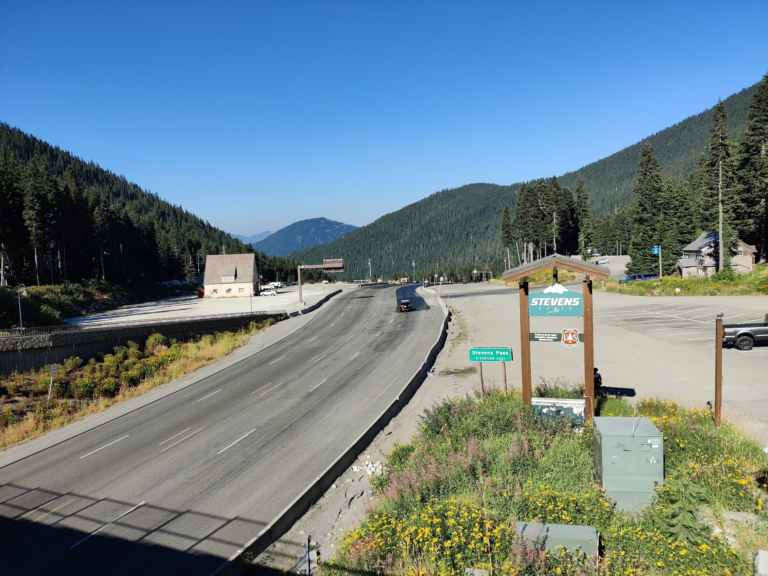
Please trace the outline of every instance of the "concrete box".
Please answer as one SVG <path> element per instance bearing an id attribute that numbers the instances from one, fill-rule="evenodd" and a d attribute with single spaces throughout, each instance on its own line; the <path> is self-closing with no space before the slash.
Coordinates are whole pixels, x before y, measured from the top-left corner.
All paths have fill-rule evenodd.
<path id="1" fill-rule="evenodd" d="M 583 426 L 585 421 L 584 415 L 585 407 L 585 399 L 579 399 L 538 398 L 532 398 L 532 406 L 535 412 L 545 419 L 553 419 L 561 415 L 568 416 L 574 419 L 575 424 Z"/>
<path id="2" fill-rule="evenodd" d="M 638 511 L 644 506 L 652 506 L 655 496 L 655 487 L 663 485 L 664 473 L 663 446 L 663 435 L 648 418 L 626 417 L 594 417 L 595 456 L 598 479 L 608 497 L 616 503 L 619 509 L 634 512 Z"/>
<path id="3" fill-rule="evenodd" d="M 546 524 L 529 522 L 516 522 L 516 532 L 519 537 L 534 543 L 542 543 L 547 551 L 555 552 L 560 546 L 571 552 L 581 549 L 586 555 L 597 556 L 599 548 L 599 535 L 594 527 L 590 526 L 574 525 Z"/>

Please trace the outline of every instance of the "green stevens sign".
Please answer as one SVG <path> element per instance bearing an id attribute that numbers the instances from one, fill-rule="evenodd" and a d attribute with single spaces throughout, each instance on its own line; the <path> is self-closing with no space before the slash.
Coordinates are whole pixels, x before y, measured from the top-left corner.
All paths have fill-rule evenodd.
<path id="1" fill-rule="evenodd" d="M 529 316 L 583 316 L 583 298 L 581 293 L 569 291 L 563 286 L 559 284 L 555 284 L 540 292 L 529 294 Z"/>
<path id="2" fill-rule="evenodd" d="M 510 348 L 503 348 L 470 348 L 469 353 L 469 360 L 472 362 L 512 362 L 512 352 Z"/>

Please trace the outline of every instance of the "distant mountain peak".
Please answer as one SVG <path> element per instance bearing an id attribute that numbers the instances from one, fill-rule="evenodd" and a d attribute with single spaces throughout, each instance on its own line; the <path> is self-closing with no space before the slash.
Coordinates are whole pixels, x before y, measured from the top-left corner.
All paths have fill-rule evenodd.
<path id="1" fill-rule="evenodd" d="M 235 234 L 230 233 L 231 237 L 238 239 L 247 244 L 252 244 L 264 240 L 274 233 L 271 231 L 263 231 L 265 232 L 258 233 L 251 236 L 246 236 Z"/>
<path id="2" fill-rule="evenodd" d="M 336 239 L 357 228 L 355 226 L 331 220 L 324 217 L 317 218 L 307 219 L 296 222 L 273 233 L 265 239 L 260 241 L 255 241 L 251 244 L 255 249 L 270 256 L 282 256 L 292 252 L 321 245 Z"/>

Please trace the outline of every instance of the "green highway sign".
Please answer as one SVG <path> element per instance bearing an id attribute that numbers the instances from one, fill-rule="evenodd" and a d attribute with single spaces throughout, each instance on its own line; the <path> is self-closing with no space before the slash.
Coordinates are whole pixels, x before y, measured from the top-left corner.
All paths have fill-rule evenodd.
<path id="1" fill-rule="evenodd" d="M 469 360 L 472 362 L 512 362 L 512 352 L 511 348 L 501 348 L 495 347 L 493 348 L 471 348 L 469 351 Z"/>
<path id="2" fill-rule="evenodd" d="M 570 291 L 560 284 L 555 284 L 540 292 L 529 294 L 529 316 L 583 316 L 583 299 L 581 293 Z"/>

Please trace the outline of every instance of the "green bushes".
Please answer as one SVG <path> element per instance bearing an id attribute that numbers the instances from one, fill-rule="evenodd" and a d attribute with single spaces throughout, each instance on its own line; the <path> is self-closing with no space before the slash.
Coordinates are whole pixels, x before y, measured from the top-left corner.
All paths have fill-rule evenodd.
<path id="1" fill-rule="evenodd" d="M 359 571 L 375 574 L 463 574 L 466 567 L 488 568 L 492 560 L 494 574 L 659 574 L 747 574 L 755 546 L 754 541 L 738 539 L 733 548 L 704 521 L 703 511 L 716 517 L 724 510 L 751 513 L 768 523 L 765 510 L 768 458 L 756 444 L 728 422 L 716 430 L 709 410 L 686 410 L 671 402 L 652 400 L 640 402 L 638 412 L 652 419 L 664 435 L 665 483 L 657 492 L 657 504 L 632 517 L 613 508 L 595 481 L 593 429 L 588 425 L 578 434 L 566 418 L 549 424 L 521 405 L 520 396 L 490 393 L 483 402 L 471 397 L 447 400 L 425 413 L 413 443 L 396 446 L 387 459 L 384 475 L 373 480 L 377 504 L 356 529 L 344 536 L 336 558 L 324 569 L 328 573 Z M 564 553 L 539 553 L 517 539 L 512 528 L 516 520 L 595 526 L 601 534 L 604 547 L 600 561 Z M 604 406 L 624 414 L 633 410 L 620 400 Z"/>
<path id="2" fill-rule="evenodd" d="M 768 294 L 768 264 L 755 266 L 752 272 L 743 275 L 737 274 L 730 268 L 726 268 L 710 277 L 693 277 L 681 279 L 672 277 L 666 277 L 662 280 L 632 282 L 625 284 L 621 284 L 616 280 L 608 281 L 605 285 L 605 291 L 633 295 L 656 296 L 716 295 L 763 295 Z"/>

